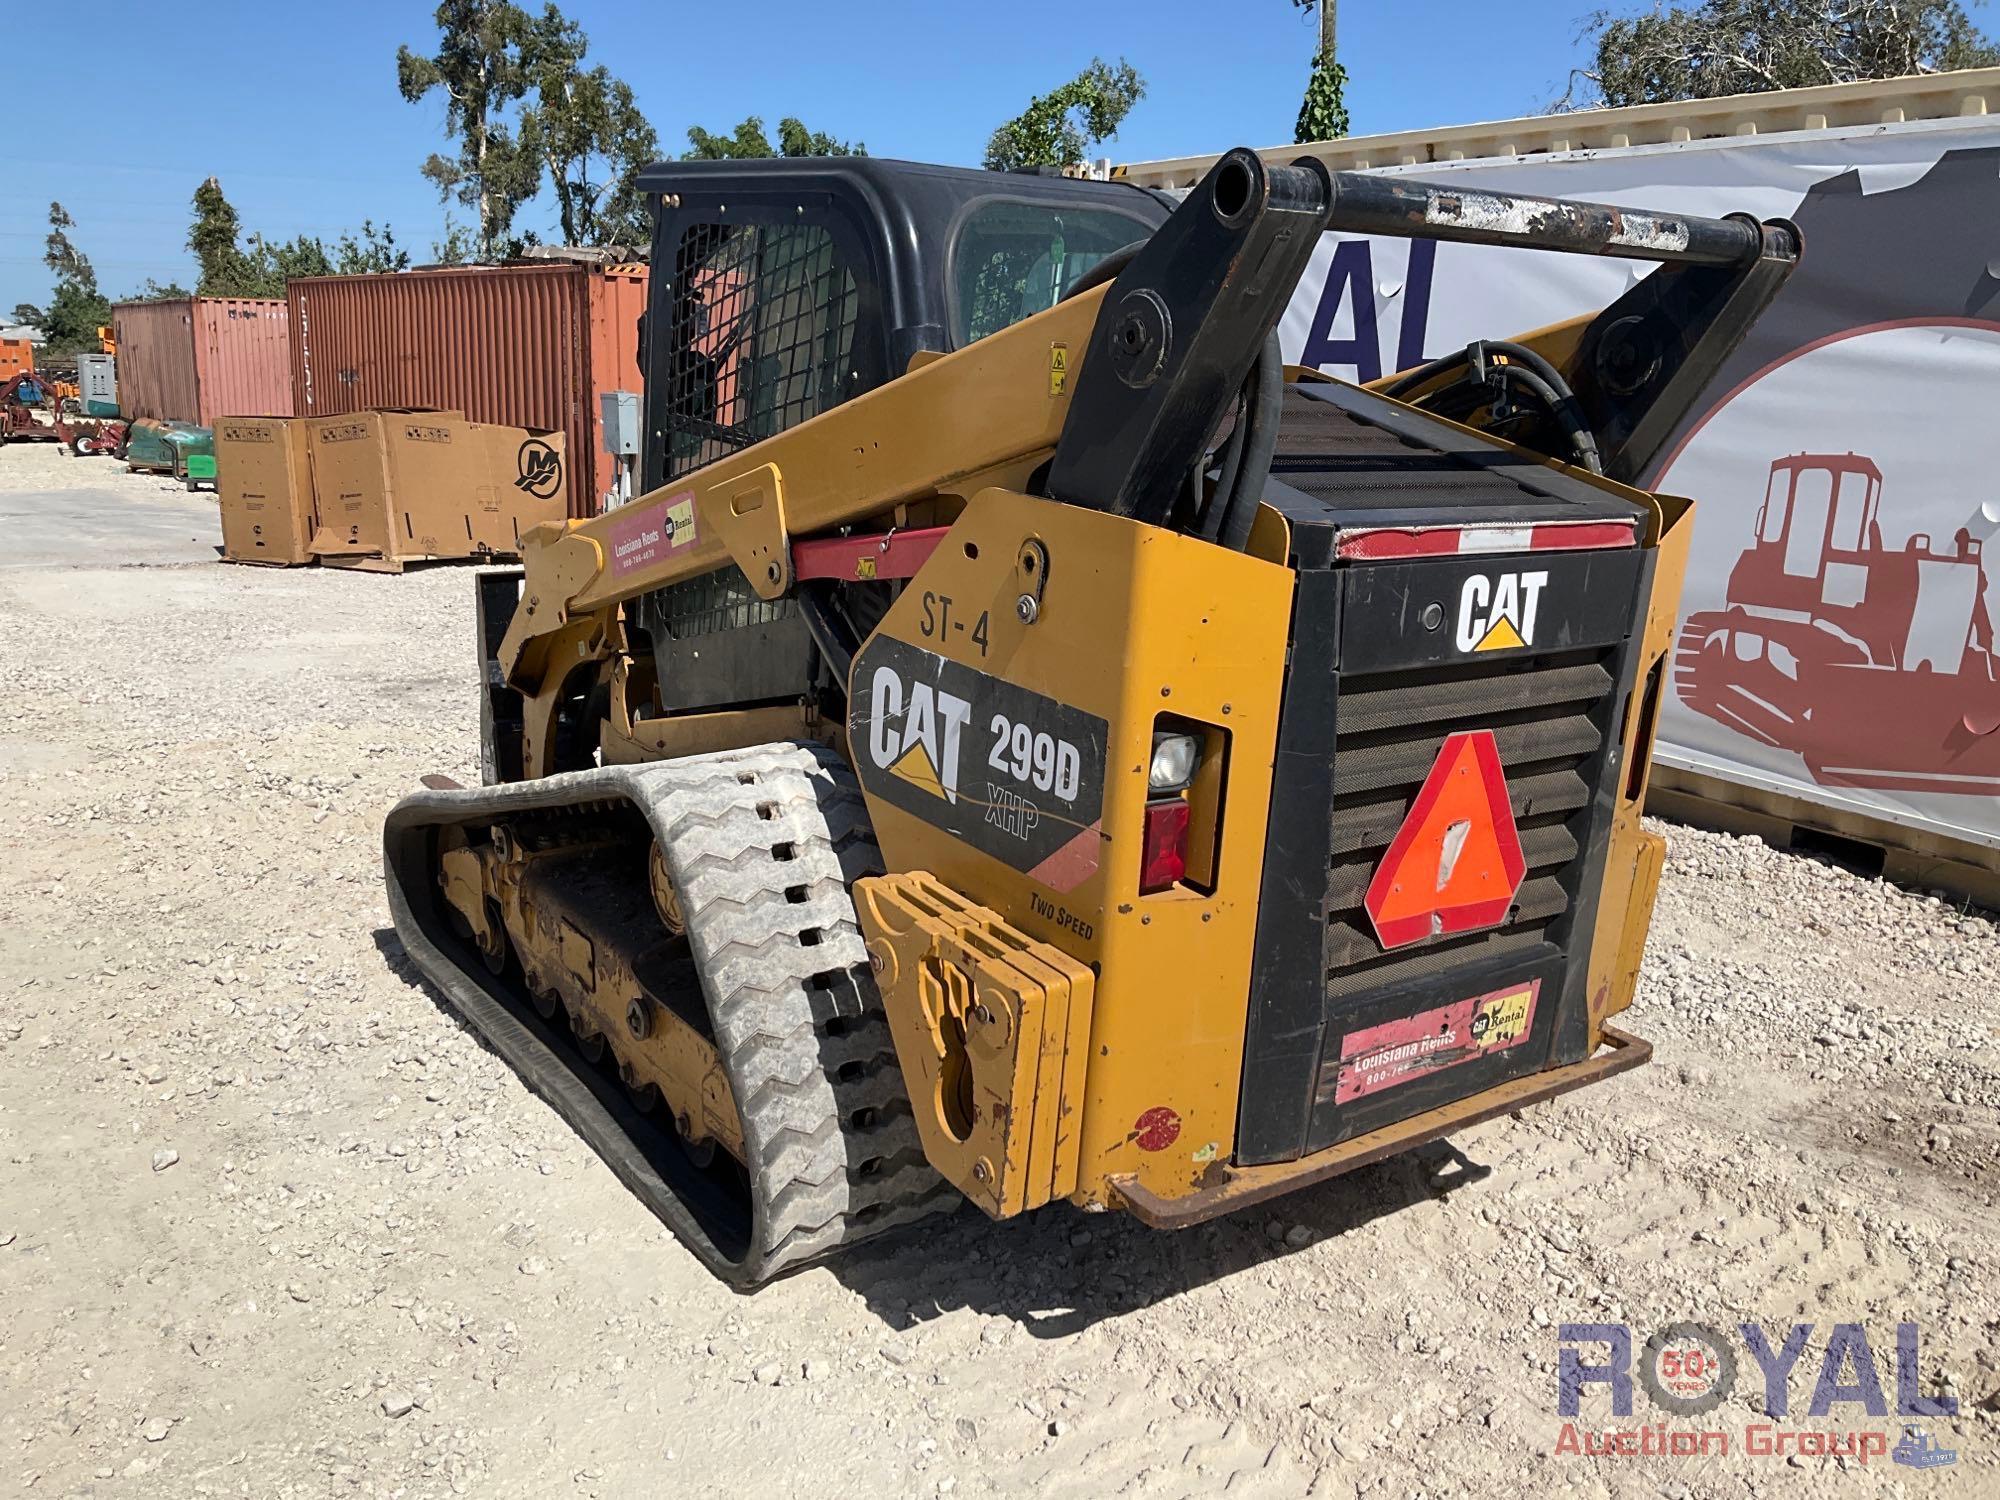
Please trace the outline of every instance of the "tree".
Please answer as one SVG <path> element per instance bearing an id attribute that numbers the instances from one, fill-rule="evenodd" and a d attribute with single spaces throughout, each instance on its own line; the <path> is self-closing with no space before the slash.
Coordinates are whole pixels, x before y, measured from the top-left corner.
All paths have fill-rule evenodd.
<path id="1" fill-rule="evenodd" d="M 686 132 L 691 148 L 682 154 L 682 160 L 742 159 L 859 156 L 867 156 L 865 143 L 844 143 L 823 132 L 811 132 L 797 117 L 787 117 L 780 119 L 778 144 L 774 147 L 765 132 L 762 117 L 752 116 L 744 120 L 727 136 L 717 136 L 696 125 Z"/>
<path id="2" fill-rule="evenodd" d="M 824 132 L 809 131 L 797 117 L 783 117 L 779 123 L 779 155 L 789 158 L 867 156 L 865 144 L 841 142 Z"/>
<path id="3" fill-rule="evenodd" d="M 1302 143 L 1343 138 L 1349 133 L 1350 121 L 1344 98 L 1348 76 L 1336 57 L 1336 0 L 1291 0 L 1295 7 L 1310 16 L 1317 4 L 1319 12 L 1319 38 L 1311 72 L 1295 128 L 1295 142 Z"/>
<path id="4" fill-rule="evenodd" d="M 1975 27 L 1960 0 L 1703 0 L 1687 8 L 1656 5 L 1644 14 L 1616 18 L 1601 10 L 1585 19 L 1584 35 L 1593 36 L 1593 65 L 1573 72 L 1570 87 L 1556 108 L 1611 107 L 1758 92 L 2000 64 L 2000 52 Z"/>
<path id="5" fill-rule="evenodd" d="M 33 304 L 23 302 L 15 305 L 12 316 L 12 321 L 17 324 L 26 325 L 39 325 L 44 314 L 42 309 Z"/>
<path id="6" fill-rule="evenodd" d="M 1088 68 L 1047 95 L 1034 98 L 1022 114 L 998 127 L 989 139 L 984 160 L 986 169 L 1002 171 L 1042 165 L 1073 168 L 1082 165 L 1091 147 L 1114 136 L 1128 113 L 1146 92 L 1141 75 L 1121 58 L 1115 68 L 1094 57 Z"/>
<path id="7" fill-rule="evenodd" d="M 140 290 L 127 299 L 137 301 L 184 300 L 195 294 L 175 281 L 162 284 L 149 276 Z"/>
<path id="8" fill-rule="evenodd" d="M 257 267 L 240 245 L 241 227 L 239 215 L 226 198 L 217 177 L 210 176 L 195 191 L 192 201 L 195 215 L 185 244 L 195 257 L 198 272 L 197 293 L 206 296 L 259 296 L 252 284 L 257 278 Z"/>
<path id="9" fill-rule="evenodd" d="M 320 238 L 301 234 L 289 241 L 275 242 L 254 234 L 250 241 L 251 273 L 245 290 L 237 295 L 272 298 L 283 297 L 290 280 L 334 275 L 337 268 Z"/>
<path id="10" fill-rule="evenodd" d="M 631 88 L 601 65 L 586 70 L 582 65 L 589 46 L 581 27 L 565 19 L 552 3 L 529 27 L 522 48 L 524 70 L 535 99 L 522 113 L 520 140 L 522 152 L 547 169 L 564 244 L 582 246 L 650 241 L 650 216 L 636 184 L 638 171 L 658 154 L 658 135 L 639 109 Z"/>
<path id="11" fill-rule="evenodd" d="M 447 204 L 454 201 L 474 211 L 473 232 L 481 259 L 493 259 L 503 252 L 515 212 L 538 189 L 541 161 L 524 150 L 507 118 L 507 110 L 525 97 L 530 83 L 521 50 L 533 24 L 525 12 L 506 0 L 442 0 L 433 14 L 441 39 L 437 54 L 423 57 L 404 45 L 397 52 L 398 88 L 407 101 L 418 104 L 436 90 L 445 96 L 445 133 L 459 143 L 455 158 L 435 153 L 420 168 Z"/>
<path id="12" fill-rule="evenodd" d="M 210 176 L 196 190 L 192 199 L 194 214 L 186 244 L 195 257 L 198 270 L 197 296 L 282 298 L 288 278 L 332 274 L 331 263 L 318 239 L 302 235 L 289 242 L 274 242 L 257 233 L 243 241 L 240 215 L 224 194 L 218 178 Z"/>
<path id="13" fill-rule="evenodd" d="M 369 219 L 364 219 L 358 234 L 343 233 L 336 246 L 333 258 L 335 273 L 344 275 L 392 273 L 408 269 L 411 262 L 410 253 L 397 245 L 392 228 L 386 223 L 378 230 Z"/>
<path id="14" fill-rule="evenodd" d="M 432 242 L 431 264 L 439 266 L 457 266 L 469 264 L 475 259 L 476 246 L 469 228 L 447 212 L 443 239 Z"/>
<path id="15" fill-rule="evenodd" d="M 49 210 L 50 231 L 45 241 L 44 262 L 60 282 L 71 282 L 90 292 L 97 291 L 96 276 L 90 262 L 69 238 L 68 231 L 76 227 L 74 220 L 60 202 L 51 202 Z"/>
<path id="16" fill-rule="evenodd" d="M 198 295 L 210 296 L 282 298 L 290 280 L 331 275 L 390 272 L 407 269 L 411 257 L 396 245 L 393 229 L 364 220 L 359 232 L 344 233 L 331 251 L 320 237 L 301 234 L 282 242 L 254 232 L 243 242 L 239 215 L 224 195 L 218 179 L 211 176 L 194 193 L 195 217 L 186 241 L 199 266 Z"/>
<path id="17" fill-rule="evenodd" d="M 49 305 L 37 311 L 36 323 L 44 333 L 47 352 L 55 356 L 97 346 L 96 329 L 111 322 L 111 302 L 99 291 L 93 266 L 69 236 L 77 224 L 59 202 L 49 204 L 49 233 L 45 241 L 44 263 L 56 277 Z"/>
<path id="18" fill-rule="evenodd" d="M 45 338 L 45 350 L 52 355 L 98 349 L 97 329 L 112 323 L 112 307 L 108 298 L 98 292 L 86 290 L 73 281 L 59 282 L 39 324 Z"/>

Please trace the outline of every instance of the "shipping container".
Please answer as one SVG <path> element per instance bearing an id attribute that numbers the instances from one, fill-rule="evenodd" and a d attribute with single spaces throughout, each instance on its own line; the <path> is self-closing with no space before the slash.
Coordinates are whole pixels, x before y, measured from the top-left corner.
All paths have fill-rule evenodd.
<path id="1" fill-rule="evenodd" d="M 114 338 L 117 344 L 123 414 L 129 419 L 145 418 L 197 422 L 200 404 L 194 353 L 192 306 L 186 299 L 117 304 L 113 311 Z"/>
<path id="2" fill-rule="evenodd" d="M 1276 165 L 1312 156 L 1334 171 L 1400 168 L 1450 162 L 1610 150 L 1785 133 L 1900 126 L 1910 122 L 1981 118 L 2000 111 L 2000 68 L 1983 68 L 1705 99 L 1537 115 L 1524 118 L 1267 148 L 1259 154 Z M 1170 189 L 1192 187 L 1218 158 L 1211 154 L 1118 165 L 1110 176 L 1144 186 Z"/>
<path id="3" fill-rule="evenodd" d="M 117 345 L 121 409 L 126 417 L 193 422 L 209 427 L 222 416 L 288 416 L 293 414 L 287 303 L 273 299 L 195 298 L 123 303 L 114 306 L 114 338 Z"/>
<path id="4" fill-rule="evenodd" d="M 193 302 L 202 425 L 211 425 L 222 416 L 293 416 L 290 364 L 288 306 L 283 300 L 198 298 Z"/>
<path id="5" fill-rule="evenodd" d="M 588 406 L 593 420 L 591 453 L 596 475 L 593 499 L 601 506 L 618 485 L 620 459 L 606 450 L 603 438 L 603 395 L 610 392 L 643 393 L 643 376 L 639 362 L 639 327 L 646 310 L 649 280 L 646 265 L 626 265 L 603 268 L 591 297 L 591 363 L 593 390 Z M 632 461 L 633 483 L 637 484 L 637 458 Z M 586 467 L 579 459 L 574 466 L 581 472 Z"/>
<path id="6" fill-rule="evenodd" d="M 293 332 L 292 371 L 295 410 L 315 418 L 371 409 L 424 407 L 461 410 L 473 421 L 564 431 L 571 455 L 568 503 L 571 516 L 595 515 L 615 480 L 615 465 L 599 443 L 598 393 L 607 389 L 638 390 L 637 327 L 646 296 L 646 267 L 547 263 L 297 280 L 287 287 Z"/>

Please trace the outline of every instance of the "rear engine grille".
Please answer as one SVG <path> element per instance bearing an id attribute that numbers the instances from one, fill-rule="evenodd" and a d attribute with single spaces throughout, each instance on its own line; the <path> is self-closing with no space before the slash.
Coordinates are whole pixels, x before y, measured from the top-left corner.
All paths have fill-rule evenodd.
<path id="1" fill-rule="evenodd" d="M 1325 959 L 1328 998 L 1343 998 L 1534 949 L 1575 899 L 1582 837 L 1616 684 L 1616 649 L 1343 678 L 1336 715 L 1338 746 L 1333 765 L 1332 860 L 1328 889 Z M 1490 728 L 1496 737 L 1528 872 L 1505 924 L 1481 934 L 1439 936 L 1385 954 L 1362 903 L 1370 881 L 1450 732 Z"/>
<path id="2" fill-rule="evenodd" d="M 1642 508 L 1557 466 L 1355 387 L 1301 382 L 1288 387 L 1267 502 L 1285 517 L 1297 583 L 1262 884 L 1236 1146 L 1240 1164 L 1288 1161 L 1547 1066 L 1578 1059 L 1589 1042 L 1586 988 L 1612 775 L 1610 741 L 1621 723 L 1632 631 L 1649 589 L 1647 557 L 1639 546 L 1537 550 L 1532 533 L 1544 524 L 1609 522 L 1621 537 L 1646 519 Z M 1500 926 L 1441 936 L 1384 952 L 1364 905 L 1367 891 L 1450 733 L 1491 731 L 1522 843 L 1526 875 Z M 1377 1079 L 1369 1090 L 1341 1098 L 1342 1064 L 1381 1027 L 1429 1024 L 1446 1009 L 1530 980 L 1539 985 L 1531 1035 L 1463 1065 Z M 1406 559 L 1342 554 L 1343 537 L 1378 532 L 1452 532 L 1471 525 L 1528 531 L 1528 553 L 1437 552 Z M 1503 616 L 1515 626 L 1515 639 L 1493 634 Z"/>
<path id="3" fill-rule="evenodd" d="M 1398 435 L 1358 414 L 1315 398 L 1299 385 L 1287 386 L 1273 475 L 1315 499 L 1337 506 L 1369 506 L 1418 501 L 1430 510 L 1466 508 L 1518 517 L 1545 495 L 1522 480 L 1541 477 L 1536 465 L 1495 465 L 1490 452 L 1477 453 L 1478 462 L 1470 461 L 1467 453 L 1427 446 Z"/>

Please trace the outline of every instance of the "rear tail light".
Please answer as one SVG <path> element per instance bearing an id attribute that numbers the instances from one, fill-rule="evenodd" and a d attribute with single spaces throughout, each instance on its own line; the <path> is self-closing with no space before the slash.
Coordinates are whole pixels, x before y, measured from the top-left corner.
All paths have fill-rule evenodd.
<path id="1" fill-rule="evenodd" d="M 1172 887 L 1184 879 L 1187 868 L 1187 849 L 1190 809 L 1184 797 L 1177 796 L 1148 802 L 1145 811 L 1142 856 L 1139 889 L 1141 894 L 1152 894 Z"/>

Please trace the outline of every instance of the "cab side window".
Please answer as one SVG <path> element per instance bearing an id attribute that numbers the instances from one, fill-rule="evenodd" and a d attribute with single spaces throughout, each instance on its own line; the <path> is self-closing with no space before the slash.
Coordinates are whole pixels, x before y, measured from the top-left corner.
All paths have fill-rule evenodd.
<path id="1" fill-rule="evenodd" d="M 683 231 L 676 250 L 669 325 L 666 331 L 665 476 L 672 479 L 810 418 L 856 394 L 859 379 L 853 355 L 860 305 L 856 277 L 827 228 L 811 224 L 695 223 Z"/>

